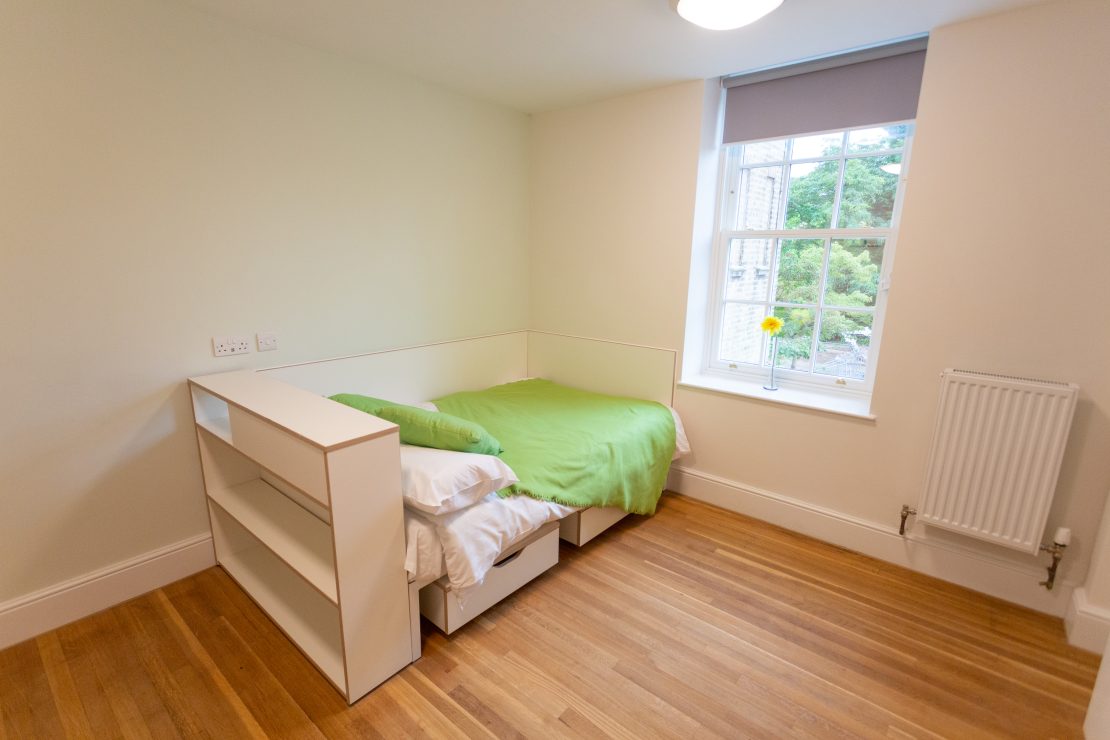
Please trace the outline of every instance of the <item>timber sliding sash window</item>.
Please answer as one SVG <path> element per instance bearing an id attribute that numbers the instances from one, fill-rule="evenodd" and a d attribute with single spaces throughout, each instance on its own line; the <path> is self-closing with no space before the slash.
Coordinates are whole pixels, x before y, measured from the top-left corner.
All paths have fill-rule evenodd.
<path id="1" fill-rule="evenodd" d="M 868 397 L 872 388 L 925 53 L 925 38 L 724 79 L 725 95 L 717 210 L 702 373 L 743 382 L 764 380 L 774 360 L 781 384 L 819 393 Z M 759 323 L 772 314 L 784 321 L 776 352 Z"/>

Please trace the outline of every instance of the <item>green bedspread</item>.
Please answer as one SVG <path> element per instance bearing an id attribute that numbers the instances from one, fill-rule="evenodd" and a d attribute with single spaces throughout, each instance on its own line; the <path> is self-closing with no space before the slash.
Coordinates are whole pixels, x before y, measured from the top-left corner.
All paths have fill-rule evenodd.
<path id="1" fill-rule="evenodd" d="M 675 448 L 675 425 L 669 409 L 655 402 L 601 395 L 566 387 L 544 380 L 535 379 L 505 384 L 482 391 L 457 393 L 433 400 L 440 411 L 479 423 L 502 443 L 504 451 L 501 457 L 521 480 L 501 495 L 521 494 L 570 506 L 614 506 L 635 514 L 654 514 Z"/>

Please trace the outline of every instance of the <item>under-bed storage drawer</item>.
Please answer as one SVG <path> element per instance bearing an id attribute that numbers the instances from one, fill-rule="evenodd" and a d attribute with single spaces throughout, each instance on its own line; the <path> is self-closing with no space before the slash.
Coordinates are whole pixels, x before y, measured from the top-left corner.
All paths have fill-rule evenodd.
<path id="1" fill-rule="evenodd" d="M 626 516 L 628 513 L 617 507 L 590 507 L 560 520 L 560 534 L 561 538 L 575 545 L 580 546 L 587 543 L 599 534 Z"/>
<path id="2" fill-rule="evenodd" d="M 482 585 L 471 590 L 464 606 L 460 606 L 455 594 L 450 587 L 446 576 L 420 589 L 420 613 L 444 632 L 450 634 L 516 590 L 558 563 L 559 533 L 557 523 L 551 522 L 536 533 L 528 544 L 504 558 L 488 572 Z"/>

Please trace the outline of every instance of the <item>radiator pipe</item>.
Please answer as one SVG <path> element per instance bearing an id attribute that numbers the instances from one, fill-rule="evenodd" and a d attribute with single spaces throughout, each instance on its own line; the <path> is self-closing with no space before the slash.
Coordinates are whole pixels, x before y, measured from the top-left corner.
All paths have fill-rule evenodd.
<path id="1" fill-rule="evenodd" d="M 1046 567 L 1047 579 L 1039 583 L 1049 591 L 1053 589 L 1058 566 L 1070 541 L 1070 530 L 1063 527 L 1057 529 L 1051 545 L 1039 545 L 1039 551 L 1051 553 L 1052 563 Z M 901 509 L 901 517 L 899 529 L 899 535 L 904 537 L 908 517 L 917 514 L 916 509 L 904 504 Z"/>
<path id="2" fill-rule="evenodd" d="M 905 531 L 907 519 L 910 515 L 917 515 L 916 509 L 914 509 L 907 505 L 903 505 L 901 511 L 901 518 L 899 530 L 900 536 L 905 536 Z"/>

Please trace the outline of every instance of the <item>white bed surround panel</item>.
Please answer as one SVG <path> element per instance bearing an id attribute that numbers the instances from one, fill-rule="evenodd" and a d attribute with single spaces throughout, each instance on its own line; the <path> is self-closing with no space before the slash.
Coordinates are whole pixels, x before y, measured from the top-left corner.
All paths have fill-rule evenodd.
<path id="1" fill-rule="evenodd" d="M 535 331 L 524 330 L 505 333 L 263 369 L 257 372 L 317 394 L 360 393 L 412 405 L 461 390 L 476 390 L 528 377 L 541 377 L 566 385 L 602 393 L 642 398 L 672 405 L 677 351 L 618 342 Z"/>
<path id="2" fill-rule="evenodd" d="M 544 378 L 565 385 L 601 393 L 645 399 L 672 406 L 677 353 L 673 350 L 565 335 L 533 331 L 528 333 L 527 354 L 527 376 Z"/>
<path id="3" fill-rule="evenodd" d="M 514 332 L 375 352 L 359 355 L 264 369 L 259 373 L 326 397 L 339 393 L 355 393 L 382 398 L 401 403 L 414 404 L 461 390 L 475 390 L 519 379 L 527 374 L 528 331 Z"/>

